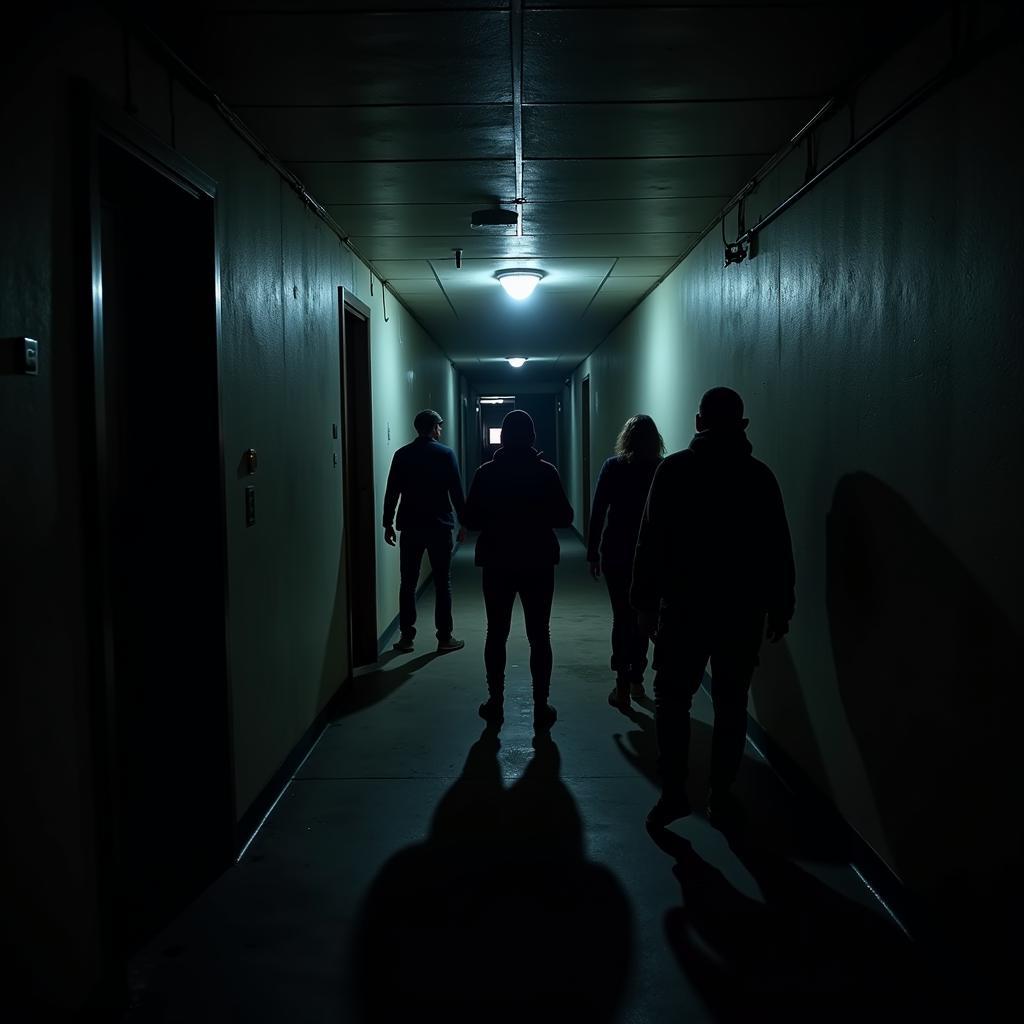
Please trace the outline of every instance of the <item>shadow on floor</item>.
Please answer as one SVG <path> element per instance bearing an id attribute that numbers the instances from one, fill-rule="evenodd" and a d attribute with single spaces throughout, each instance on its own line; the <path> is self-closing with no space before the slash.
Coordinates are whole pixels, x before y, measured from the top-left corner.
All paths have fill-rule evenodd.
<path id="1" fill-rule="evenodd" d="M 497 732 L 487 728 L 470 750 L 462 774 L 438 804 L 427 840 L 398 853 L 380 870 L 360 911 L 354 939 L 357 1004 L 364 1022 L 443 1020 L 447 1022 L 579 1021 L 610 1022 L 616 1018 L 630 966 L 632 915 L 623 889 L 608 870 L 585 860 L 582 822 L 573 798 L 559 776 L 560 751 L 548 735 L 534 737 L 534 755 L 521 778 L 505 789 L 497 756 L 500 746 Z"/>
<path id="2" fill-rule="evenodd" d="M 420 670 L 436 658 L 444 655 L 434 649 L 405 662 L 395 668 L 387 668 L 390 662 L 401 656 L 398 652 L 388 651 L 379 658 L 377 671 L 353 679 L 338 705 L 337 718 L 343 717 L 365 709 L 390 696 L 406 683 Z"/>
<path id="3" fill-rule="evenodd" d="M 748 755 L 744 758 L 735 790 L 746 810 L 751 824 L 763 842 L 778 853 L 804 857 L 830 863 L 848 863 L 850 858 L 848 846 L 841 837 L 806 814 L 767 763 L 750 755 L 748 747 Z M 614 734 L 613 739 L 624 758 L 656 787 L 661 787 L 657 763 L 657 744 L 653 717 L 631 709 L 628 717 L 637 728 L 625 734 Z M 707 793 L 711 746 L 712 726 L 694 718 L 691 729 L 690 774 L 688 790 L 695 809 L 701 813 Z"/>
<path id="4" fill-rule="evenodd" d="M 665 915 L 665 936 L 682 970 L 700 993 L 716 1020 L 856 1021 L 908 1018 L 911 1011 L 937 1011 L 948 1006 L 917 947 L 884 917 L 844 897 L 762 843 L 750 827 L 728 836 L 731 849 L 759 886 L 764 902 L 750 898 L 731 885 L 720 871 L 698 855 L 688 840 L 668 830 L 650 832 L 655 843 L 677 861 L 673 870 L 681 886 L 683 904 Z"/>

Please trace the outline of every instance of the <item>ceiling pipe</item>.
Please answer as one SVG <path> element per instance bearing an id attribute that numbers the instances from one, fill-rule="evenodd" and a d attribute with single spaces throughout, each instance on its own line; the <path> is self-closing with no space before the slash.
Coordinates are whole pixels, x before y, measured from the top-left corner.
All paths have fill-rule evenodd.
<path id="1" fill-rule="evenodd" d="M 738 236 L 732 246 L 748 246 L 754 242 L 758 234 L 817 185 L 878 137 L 917 107 L 946 84 L 967 71 L 983 58 L 1003 44 L 999 34 L 994 33 L 997 39 L 996 46 L 981 46 L 968 61 L 953 63 L 907 97 L 896 107 L 867 130 L 818 172 L 755 224 Z M 814 123 L 801 130 L 798 137 L 803 137 Z"/>

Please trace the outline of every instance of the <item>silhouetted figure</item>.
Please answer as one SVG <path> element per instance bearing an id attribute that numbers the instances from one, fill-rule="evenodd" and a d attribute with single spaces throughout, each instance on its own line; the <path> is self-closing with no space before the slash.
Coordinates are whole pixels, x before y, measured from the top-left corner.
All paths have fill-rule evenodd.
<path id="1" fill-rule="evenodd" d="M 638 701 L 645 699 L 643 677 L 647 664 L 648 636 L 640 627 L 636 610 L 630 605 L 629 594 L 634 555 L 644 509 L 654 474 L 664 454 L 664 442 L 653 419 L 639 413 L 627 419 L 617 439 L 614 456 L 605 461 L 599 473 L 592 505 L 587 556 L 592 576 L 597 580 L 603 572 L 611 603 L 613 619 L 611 639 L 612 646 L 611 669 L 616 672 L 615 686 L 608 698 L 610 704 L 624 711 L 628 709 L 631 696 Z"/>
<path id="2" fill-rule="evenodd" d="M 689 447 L 664 459 L 654 476 L 637 544 L 630 599 L 648 633 L 655 633 L 655 715 L 663 793 L 648 817 L 649 826 L 660 827 L 691 812 L 686 790 L 690 736 L 690 707 L 710 658 L 714 715 L 708 811 L 710 819 L 725 820 L 736 808 L 731 789 L 741 763 L 745 741 L 747 697 L 767 618 L 767 638 L 774 643 L 787 633 L 795 602 L 792 547 L 780 490 L 771 469 L 752 457 L 740 395 L 730 389 L 717 386 L 703 395 L 696 419 L 697 432 Z"/>
<path id="3" fill-rule="evenodd" d="M 399 651 L 411 651 L 414 647 L 416 612 L 416 591 L 424 550 L 428 554 L 435 588 L 435 625 L 439 651 L 452 651 L 464 648 L 464 641 L 453 638 L 451 585 L 452 533 L 454 522 L 452 505 L 459 520 L 463 520 L 464 498 L 457 462 L 453 450 L 439 442 L 444 419 L 435 411 L 428 409 L 418 413 L 413 422 L 418 438 L 394 452 L 384 498 L 383 522 L 386 543 L 395 546 L 395 511 L 397 503 L 397 528 L 401 533 L 400 558 L 400 638 L 393 646 Z"/>
<path id="4" fill-rule="evenodd" d="M 484 657 L 489 699 L 480 707 L 480 715 L 493 724 L 502 721 L 507 638 L 516 594 L 521 600 L 531 652 L 530 662 L 533 690 L 535 727 L 548 728 L 556 719 L 555 709 L 548 704 L 552 661 L 549 625 L 554 586 L 554 568 L 561 554 L 554 528 L 570 526 L 574 516 L 556 469 L 533 447 L 535 432 L 532 418 L 523 410 L 513 410 L 502 420 L 502 445 L 491 461 L 479 467 L 470 486 L 463 521 L 468 528 L 482 531 L 476 545 L 475 564 L 483 568 L 483 592 L 488 623 Z"/>
<path id="5" fill-rule="evenodd" d="M 607 1024 L 617 1019 L 630 968 L 631 926 L 629 905 L 620 884 L 607 869 L 586 859 L 584 828 L 573 797 L 559 775 L 561 756 L 549 734 L 534 736 L 534 754 L 522 777 L 506 788 L 498 758 L 498 727 L 490 724 L 468 753 L 462 773 L 436 807 L 428 838 L 395 854 L 383 867 L 369 889 L 356 924 L 353 944 L 355 993 L 361 1019 L 369 1024 L 443 1021 L 452 1024 L 550 1024 L 579 1021 Z"/>

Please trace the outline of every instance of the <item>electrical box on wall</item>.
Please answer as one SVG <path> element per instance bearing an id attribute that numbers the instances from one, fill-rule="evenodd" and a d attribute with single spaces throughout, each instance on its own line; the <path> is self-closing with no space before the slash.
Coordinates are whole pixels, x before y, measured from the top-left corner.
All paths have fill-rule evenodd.
<path id="1" fill-rule="evenodd" d="M 38 342 L 34 339 L 26 337 L 10 337 L 0 339 L 0 374 L 38 375 L 39 361 Z"/>

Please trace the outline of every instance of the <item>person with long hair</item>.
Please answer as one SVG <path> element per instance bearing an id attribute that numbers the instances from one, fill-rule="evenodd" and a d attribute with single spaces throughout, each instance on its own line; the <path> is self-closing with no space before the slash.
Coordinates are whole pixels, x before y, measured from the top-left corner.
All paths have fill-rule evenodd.
<path id="1" fill-rule="evenodd" d="M 630 604 L 629 597 L 634 553 L 647 496 L 655 472 L 665 452 L 664 441 L 653 419 L 644 413 L 629 418 L 622 427 L 615 445 L 615 455 L 606 460 L 599 473 L 592 504 L 587 556 L 591 574 L 595 580 L 604 575 L 612 607 L 611 668 L 616 674 L 614 687 L 608 697 L 609 704 L 623 711 L 629 710 L 630 699 L 645 700 L 643 678 L 647 663 L 648 636 L 639 628 L 637 614 Z"/>

